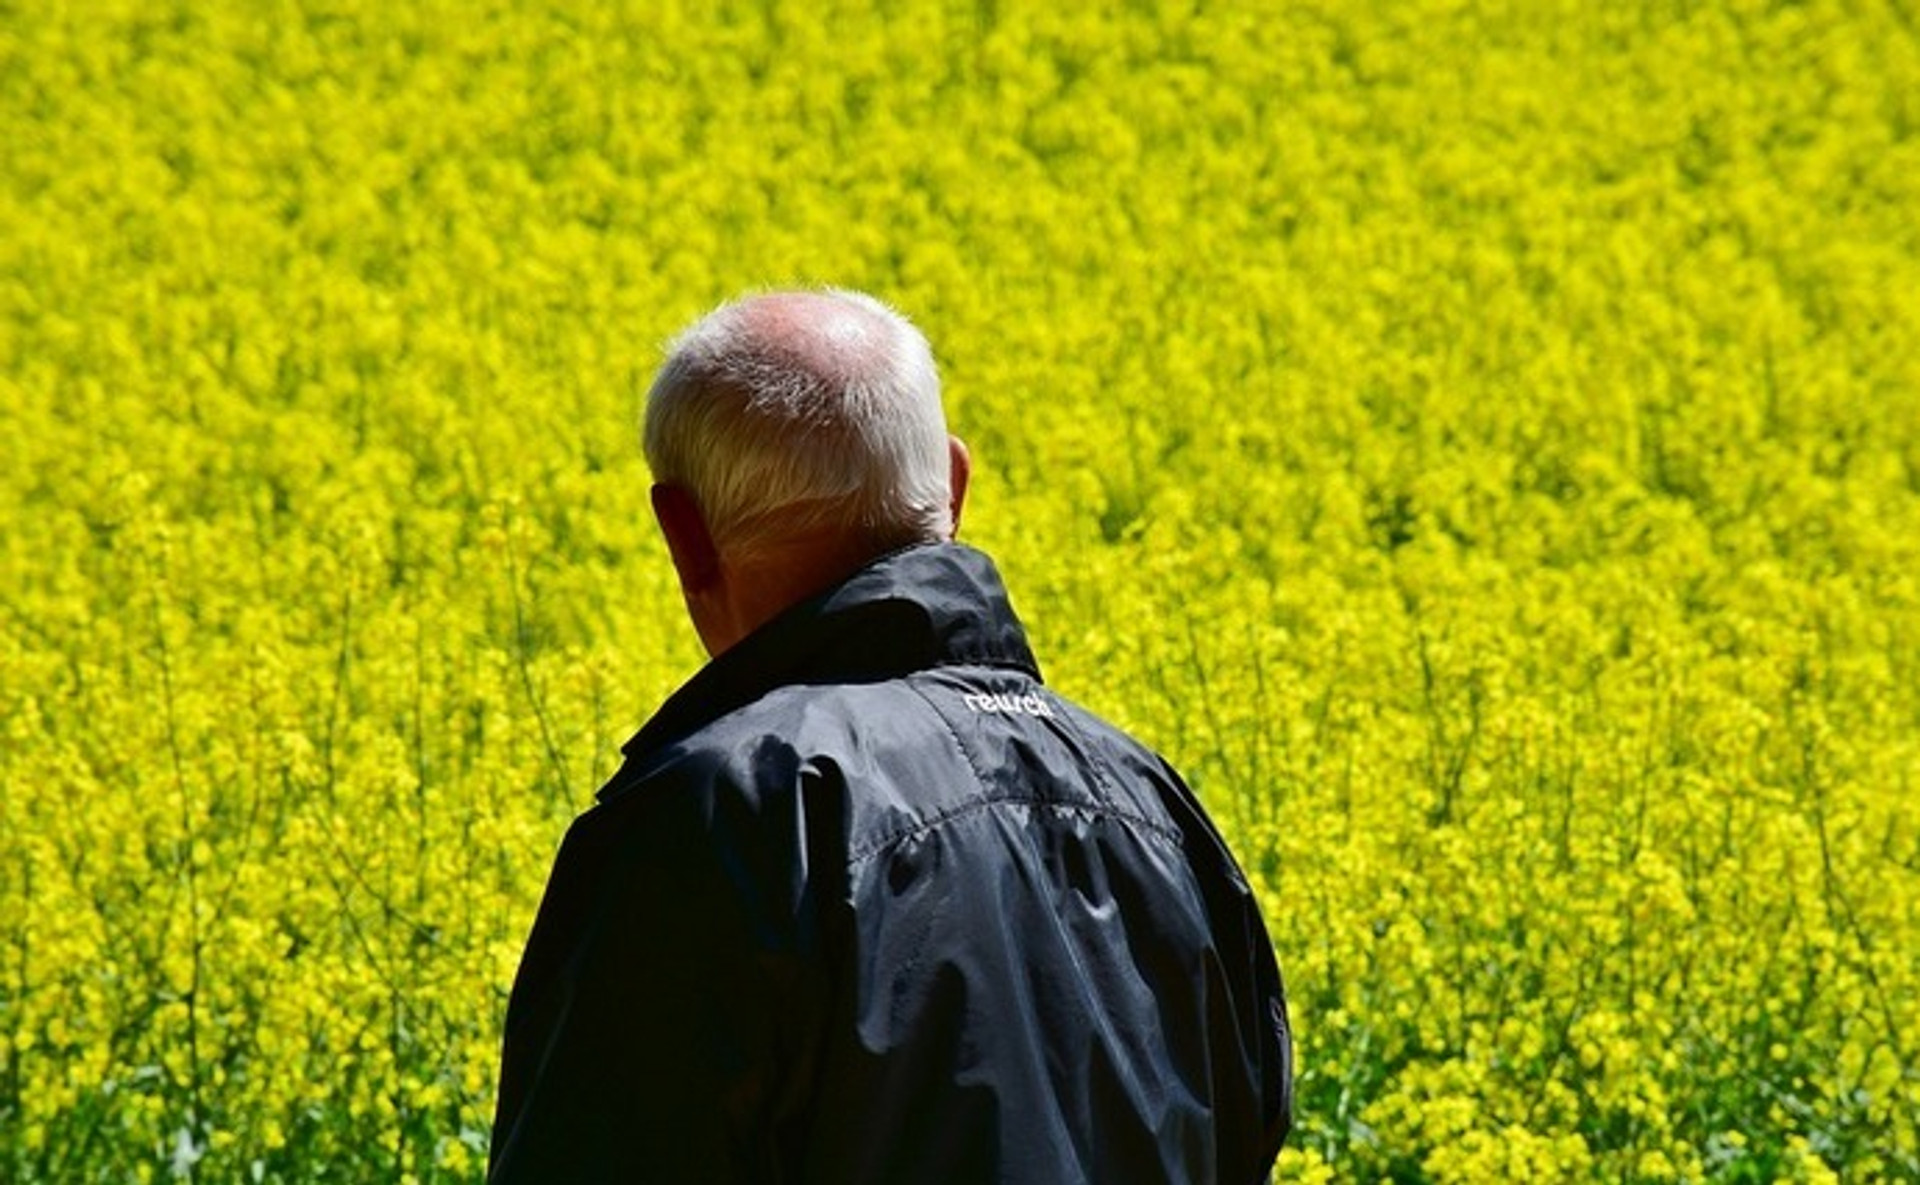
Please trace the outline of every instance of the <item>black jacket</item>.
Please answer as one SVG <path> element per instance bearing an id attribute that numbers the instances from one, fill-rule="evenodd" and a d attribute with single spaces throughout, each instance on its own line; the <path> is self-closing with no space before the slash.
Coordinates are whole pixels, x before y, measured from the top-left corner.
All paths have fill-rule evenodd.
<path id="1" fill-rule="evenodd" d="M 1289 1127 L 1292 1055 L 1281 980 L 1249 887 L 1189 790 L 1153 752 L 1045 689 L 992 563 L 967 547 L 929 544 L 882 557 L 833 590 L 785 613 L 702 669 L 625 747 L 626 762 L 564 839 L 510 999 L 489 1180 L 497 1185 L 580 1182 L 1075 1183 L 1256 1182 L 1265 1176 Z"/>

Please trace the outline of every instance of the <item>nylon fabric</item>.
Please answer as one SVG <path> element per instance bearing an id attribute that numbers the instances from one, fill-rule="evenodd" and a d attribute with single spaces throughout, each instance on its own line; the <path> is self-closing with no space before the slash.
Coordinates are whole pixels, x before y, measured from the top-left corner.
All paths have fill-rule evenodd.
<path id="1" fill-rule="evenodd" d="M 499 1185 L 588 1181 L 1023 1183 L 1254 1182 L 1265 1179 L 1291 1122 L 1291 1042 L 1280 975 L 1247 883 L 1192 793 L 1153 752 L 1047 689 L 992 562 L 974 549 L 945 543 L 896 551 L 766 625 L 694 675 L 624 747 L 624 763 L 564 838 L 510 998 L 489 1182 Z"/>

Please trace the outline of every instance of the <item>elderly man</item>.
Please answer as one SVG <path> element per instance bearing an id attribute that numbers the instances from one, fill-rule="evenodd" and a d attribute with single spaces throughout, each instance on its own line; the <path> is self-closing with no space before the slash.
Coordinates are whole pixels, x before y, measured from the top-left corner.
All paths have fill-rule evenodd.
<path id="1" fill-rule="evenodd" d="M 952 539 L 968 484 L 969 454 L 946 430 L 931 351 L 907 320 L 865 295 L 830 291 L 756 295 L 715 311 L 678 338 L 649 395 L 644 434 L 657 517 L 709 662 L 624 746 L 625 763 L 565 836 L 514 987 L 506 1027 L 490 1182 L 982 1182 L 1257 1182 L 1267 1174 L 1289 1126 L 1292 1056 L 1281 979 L 1247 883 L 1189 790 L 1159 756 L 1046 688 L 992 563 Z"/>

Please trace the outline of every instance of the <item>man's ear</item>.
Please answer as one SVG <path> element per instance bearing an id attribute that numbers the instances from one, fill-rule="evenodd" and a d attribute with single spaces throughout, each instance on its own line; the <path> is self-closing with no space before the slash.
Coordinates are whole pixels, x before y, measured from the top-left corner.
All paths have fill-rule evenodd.
<path id="1" fill-rule="evenodd" d="M 719 553 L 699 507 L 691 492 L 684 487 L 668 483 L 655 483 L 651 489 L 652 506 L 684 591 L 691 594 L 707 591 L 719 577 Z"/>
<path id="2" fill-rule="evenodd" d="M 957 436 L 949 436 L 950 467 L 950 497 L 951 535 L 957 535 L 971 472 L 971 461 L 969 449 Z"/>

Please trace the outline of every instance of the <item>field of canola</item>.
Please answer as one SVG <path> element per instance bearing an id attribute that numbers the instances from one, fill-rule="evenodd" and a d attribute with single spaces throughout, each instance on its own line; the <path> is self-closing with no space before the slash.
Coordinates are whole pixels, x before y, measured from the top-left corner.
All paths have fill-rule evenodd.
<path id="1" fill-rule="evenodd" d="M 648 514 L 634 415 L 666 334 L 739 289 L 826 281 L 871 289 L 913 315 L 933 340 L 979 471 L 965 536 L 999 557 L 1053 685 L 1149 737 L 1190 773 L 1260 887 L 1300 1026 L 1299 1130 L 1281 1165 L 1285 1180 L 1920 1180 L 1920 19 L 1908 0 L 1276 0 L 1258 5 L 1149 0 L 1072 13 L 1007 0 L 698 4 L 335 0 L 0 0 L 0 1177 L 13 1182 L 479 1180 L 504 998 L 558 836 L 617 761 L 617 746 L 700 659 Z"/>

